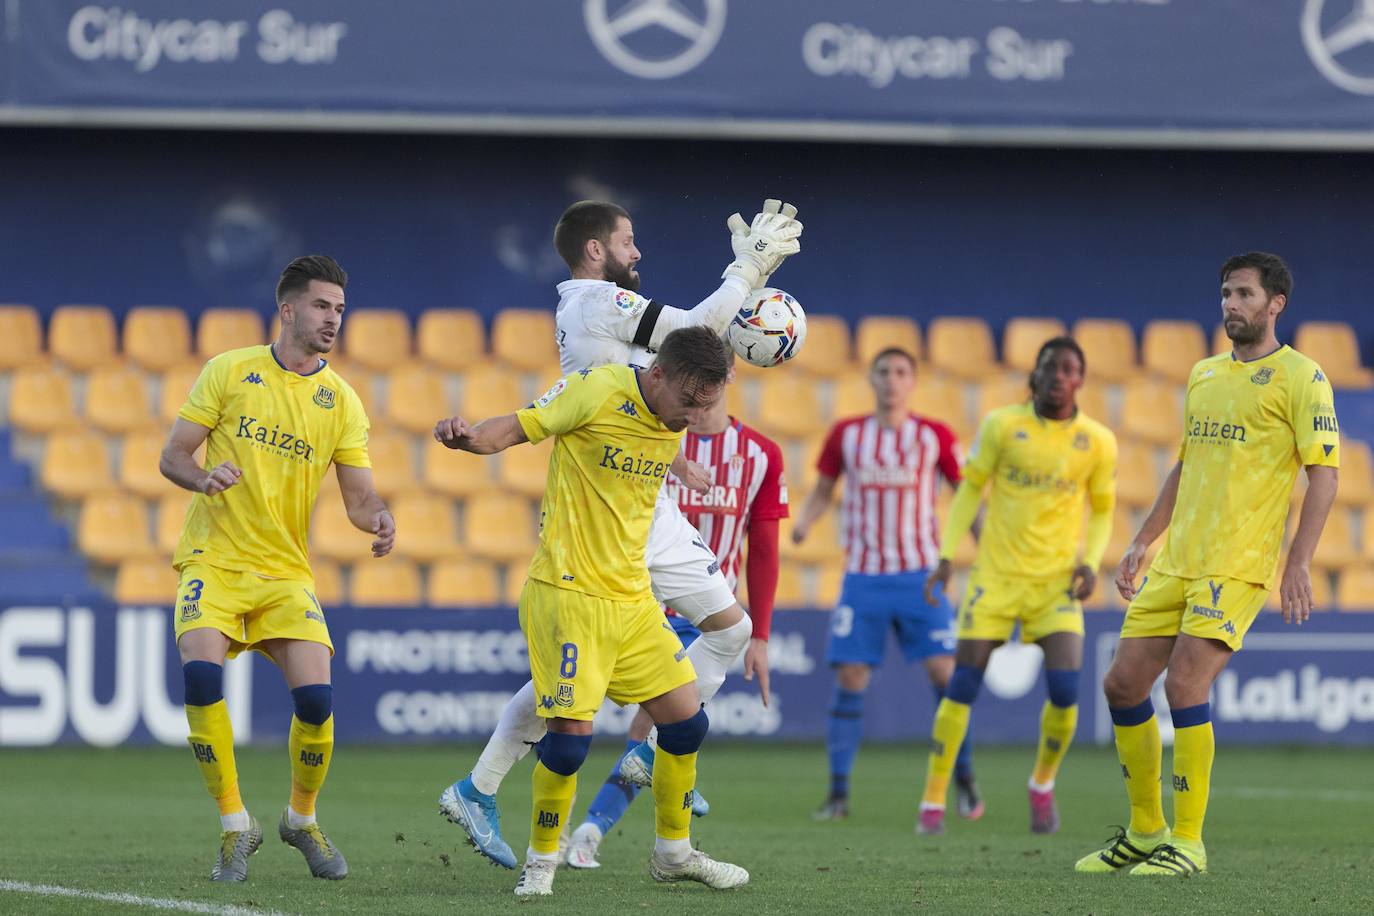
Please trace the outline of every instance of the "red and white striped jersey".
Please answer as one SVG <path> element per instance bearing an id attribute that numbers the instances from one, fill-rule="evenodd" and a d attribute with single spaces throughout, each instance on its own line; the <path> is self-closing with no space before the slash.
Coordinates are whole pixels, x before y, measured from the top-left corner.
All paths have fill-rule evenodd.
<path id="1" fill-rule="evenodd" d="M 953 430 L 939 422 L 909 413 L 898 428 L 885 428 L 874 415 L 842 419 L 831 429 L 816 465 L 822 475 L 838 479 L 843 474 L 844 490 L 839 522 L 841 542 L 847 548 L 847 572 L 877 574 L 913 571 L 935 567 L 939 558 L 939 527 L 935 512 L 938 472 L 952 487 L 960 481 L 960 467 Z"/>
<path id="2" fill-rule="evenodd" d="M 714 554 L 732 590 L 737 587 L 742 549 L 747 539 L 750 520 L 783 519 L 788 516 L 788 500 L 781 449 L 776 443 L 732 417 L 725 432 L 710 436 L 687 432 L 683 447 L 686 457 L 704 466 L 711 472 L 713 483 L 708 492 L 700 493 L 689 489 L 670 473 L 665 480 L 669 495 L 677 501 L 684 514 Z"/>

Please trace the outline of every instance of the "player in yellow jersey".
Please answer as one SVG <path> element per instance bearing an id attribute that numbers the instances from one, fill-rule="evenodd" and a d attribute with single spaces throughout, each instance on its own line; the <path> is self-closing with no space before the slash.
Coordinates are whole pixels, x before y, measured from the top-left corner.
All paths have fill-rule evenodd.
<path id="1" fill-rule="evenodd" d="M 982 423 L 945 525 L 939 566 L 926 583 L 927 599 L 934 602 L 937 588 L 948 586 L 954 549 L 971 529 L 985 484 L 992 484 L 974 567 L 958 615 L 955 669 L 935 716 L 927 779 L 917 826 L 918 833 L 942 834 L 947 787 L 957 752 L 965 737 L 970 711 L 992 651 L 1008 639 L 1019 621 L 1021 641 L 1038 643 L 1044 653 L 1048 697 L 1042 709 L 1040 741 L 1029 785 L 1032 832 L 1055 833 L 1059 822 L 1053 794 L 1054 780 L 1076 730 L 1078 688 L 1084 629 L 1080 602 L 1093 594 L 1097 571 L 1110 534 L 1115 498 L 1116 440 L 1104 425 L 1081 414 L 1075 397 L 1084 382 L 1087 361 L 1073 338 L 1057 336 L 1041 346 L 1030 381 L 1030 402 L 993 410 Z M 1085 502 L 1092 507 L 1085 537 L 1082 533 Z"/>
<path id="2" fill-rule="evenodd" d="M 619 704 L 639 703 L 659 727 L 652 782 L 657 836 L 649 872 L 658 881 L 696 880 L 714 888 L 737 887 L 749 879 L 743 868 L 714 860 L 691 847 L 689 836 L 697 753 L 709 724 L 696 687 L 696 672 L 651 591 L 645 552 L 658 491 L 681 446 L 682 431 L 722 398 L 729 370 L 726 346 L 710 328 L 696 327 L 674 330 L 664 339 L 651 370 L 613 364 L 572 372 L 526 409 L 471 425 L 458 416 L 438 422 L 434 437 L 445 446 L 483 454 L 556 436 L 541 512 L 540 540 L 520 599 L 519 616 L 526 638 L 539 715 L 549 721 L 546 735 L 536 746 L 531 842 L 515 894 L 520 898 L 551 895 L 561 829 L 569 815 L 578 771 L 590 747 L 593 717 L 607 696 Z"/>
<path id="3" fill-rule="evenodd" d="M 1131 875 L 1187 876 L 1208 870 L 1202 832 L 1215 747 L 1208 691 L 1244 638 L 1273 586 L 1291 493 L 1299 468 L 1305 468 L 1309 484 L 1283 573 L 1280 591 L 1285 622 L 1302 624 L 1313 607 L 1309 565 L 1337 489 L 1339 437 L 1330 384 L 1316 362 L 1277 341 L 1274 323 L 1287 306 L 1293 282 L 1287 265 L 1273 253 L 1253 252 L 1228 259 L 1220 270 L 1222 318 L 1233 351 L 1201 360 L 1190 374 L 1185 401 L 1185 427 L 1177 461 L 1119 567 L 1115 585 L 1129 603 L 1115 658 L 1103 682 L 1131 808 L 1130 827 L 1076 864 L 1080 872 L 1110 872 L 1135 863 Z M 1171 832 L 1164 819 L 1161 795 L 1162 749 L 1150 694 L 1153 683 L 1167 669 L 1165 689 L 1175 730 L 1172 777 L 1175 822 Z M 1167 528 L 1167 539 L 1137 590 L 1135 581 L 1148 548 Z"/>
<path id="4" fill-rule="evenodd" d="M 333 651 L 307 555 L 310 517 L 323 476 L 333 463 L 351 523 L 374 536 L 372 555 L 382 558 L 392 549 L 395 522 L 375 491 L 367 448 L 368 420 L 357 394 L 320 357 L 331 350 L 343 319 L 346 273 L 328 256 L 307 256 L 289 263 L 276 289 L 282 332 L 273 344 L 231 350 L 208 361 L 180 411 L 160 460 L 161 473 L 179 486 L 195 492 L 173 562 L 181 577 L 174 610 L 176 638 L 183 666 L 190 745 L 221 816 L 222 838 L 211 876 L 216 881 L 245 881 L 248 857 L 260 847 L 263 831 L 241 801 L 229 718 L 222 689 L 224 660 L 250 648 L 265 654 L 282 669 L 295 706 L 290 731 L 291 795 L 277 830 L 282 840 L 302 851 L 314 876 L 339 880 L 347 875 L 346 861 L 315 822 L 315 802 L 332 758 L 333 730 L 330 660 Z M 207 450 L 203 466 L 194 456 L 203 443 Z"/>

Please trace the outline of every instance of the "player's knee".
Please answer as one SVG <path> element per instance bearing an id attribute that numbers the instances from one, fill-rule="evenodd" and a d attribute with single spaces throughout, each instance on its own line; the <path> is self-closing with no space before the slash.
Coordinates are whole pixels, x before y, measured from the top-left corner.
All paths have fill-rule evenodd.
<path id="1" fill-rule="evenodd" d="M 570 776 L 577 772 L 587 757 L 592 741 L 592 734 L 583 735 L 549 731 L 534 747 L 539 760 L 549 771 L 564 776 Z"/>
<path id="2" fill-rule="evenodd" d="M 1185 670 L 1170 667 L 1165 674 L 1165 694 L 1171 708 L 1184 708 L 1207 702 L 1210 692 L 1210 682 Z"/>
<path id="3" fill-rule="evenodd" d="M 327 721 L 332 713 L 332 684 L 314 684 L 291 689 L 296 718 L 307 724 L 320 725 Z"/>
<path id="4" fill-rule="evenodd" d="M 223 699 L 223 669 L 221 665 L 206 661 L 191 661 L 183 664 L 183 674 L 185 693 L 185 706 L 209 706 Z"/>
<path id="5" fill-rule="evenodd" d="M 1076 705 L 1078 701 L 1080 674 L 1078 670 L 1046 670 L 1046 676 L 1048 697 L 1051 704 L 1058 707 L 1065 708 Z"/>
<path id="6" fill-rule="evenodd" d="M 695 753 L 701 746 L 709 729 L 709 719 L 703 707 L 693 717 L 677 722 L 658 726 L 658 735 L 657 744 L 659 749 L 675 756 L 680 756 Z"/>
<path id="7" fill-rule="evenodd" d="M 981 687 L 984 674 L 983 669 L 973 666 L 960 664 L 956 666 L 947 684 L 945 691 L 945 697 L 955 702 L 969 705 L 973 703 Z"/>
<path id="8" fill-rule="evenodd" d="M 1143 699 L 1142 692 L 1131 676 L 1114 665 L 1109 670 L 1103 681 L 1103 692 L 1110 708 L 1123 708 L 1136 706 Z M 1143 692 L 1144 696 L 1148 696 L 1148 685 Z"/>
<path id="9" fill-rule="evenodd" d="M 743 652 L 747 647 L 752 634 L 752 623 L 748 615 L 744 615 L 739 621 L 723 629 L 712 631 L 702 631 L 700 638 L 706 641 L 723 654 L 735 656 Z"/>

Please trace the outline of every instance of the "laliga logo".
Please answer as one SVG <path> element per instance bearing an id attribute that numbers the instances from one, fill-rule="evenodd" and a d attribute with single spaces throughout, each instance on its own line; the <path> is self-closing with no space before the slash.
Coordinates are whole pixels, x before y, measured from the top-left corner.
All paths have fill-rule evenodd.
<path id="1" fill-rule="evenodd" d="M 1351 12 L 1333 25 L 1329 31 L 1323 33 L 1322 16 L 1326 6 L 1326 0 L 1307 0 L 1301 20 L 1302 38 L 1307 51 L 1319 71 L 1336 86 L 1352 93 L 1374 95 L 1374 65 L 1369 73 L 1363 75 L 1353 72 L 1337 60 L 1345 52 L 1374 43 L 1374 0 L 1354 0 Z"/>
<path id="2" fill-rule="evenodd" d="M 696 67 L 711 53 L 722 35 L 726 16 L 726 0 L 705 0 L 704 19 L 695 18 L 679 0 L 631 0 L 612 15 L 608 9 L 608 0 L 584 0 L 584 18 L 587 29 L 597 48 L 610 63 L 628 74 L 645 79 L 665 79 L 678 76 Z M 648 58 L 627 46 L 623 39 L 656 28 L 672 34 L 686 44 L 670 56 Z"/>

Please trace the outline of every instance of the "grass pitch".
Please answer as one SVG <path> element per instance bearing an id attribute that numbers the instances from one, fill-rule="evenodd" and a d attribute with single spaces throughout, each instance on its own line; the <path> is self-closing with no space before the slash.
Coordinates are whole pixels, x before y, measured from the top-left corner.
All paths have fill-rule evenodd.
<path id="1" fill-rule="evenodd" d="M 731 892 L 655 884 L 646 873 L 652 834 L 651 798 L 642 797 L 603 845 L 599 871 L 560 870 L 553 900 L 522 904 L 566 915 L 634 913 L 666 908 L 689 913 L 1006 913 L 1010 914 L 1367 913 L 1374 911 L 1373 753 L 1357 750 L 1218 747 L 1207 833 L 1211 874 L 1190 880 L 1075 875 L 1071 866 L 1125 821 L 1128 809 L 1113 751 L 1079 745 L 1071 751 L 1058 783 L 1062 831 L 1051 838 L 1030 835 L 1025 791 L 1031 748 L 978 748 L 975 759 L 989 811 L 975 824 L 951 816 L 944 838 L 917 837 L 912 830 L 926 750 L 916 746 L 865 746 L 853 776 L 852 818 L 842 823 L 813 823 L 810 816 L 826 791 L 826 757 L 820 746 L 713 743 L 703 755 L 700 787 L 714 806 L 711 816 L 694 822 L 694 840 L 706 851 L 749 868 L 751 885 Z M 342 883 L 314 880 L 297 852 L 278 841 L 275 824 L 287 797 L 289 773 L 284 749 L 241 748 L 238 755 L 244 798 L 264 826 L 265 841 L 243 886 L 212 885 L 207 876 L 217 846 L 218 822 L 189 753 L 173 749 L 62 749 L 1 751 L 0 880 L 278 912 L 443 914 L 512 912 L 521 906 L 511 895 L 517 873 L 489 866 L 462 842 L 461 832 L 436 813 L 439 790 L 469 767 L 477 747 L 342 747 L 338 751 L 320 805 L 321 823 L 348 857 L 352 875 Z M 118 913 L 150 911 L 146 906 L 0 890 L 0 913 Z M 514 849 L 523 850 L 528 833 L 530 759 L 515 770 L 502 792 L 503 831 Z M 583 771 L 574 825 L 602 781 L 619 742 L 602 738 Z"/>

